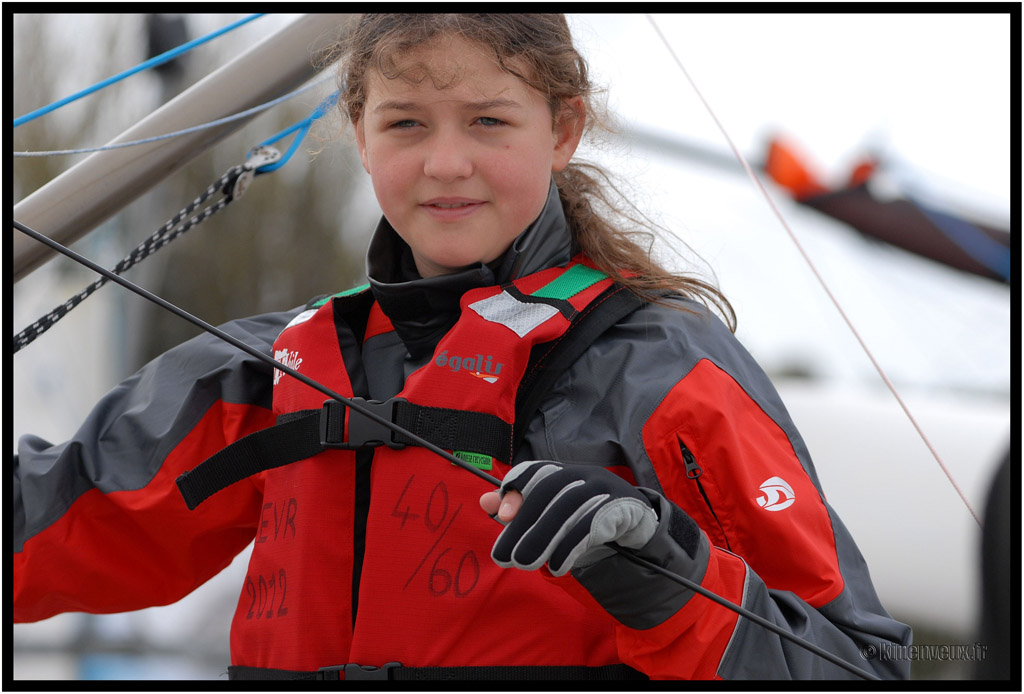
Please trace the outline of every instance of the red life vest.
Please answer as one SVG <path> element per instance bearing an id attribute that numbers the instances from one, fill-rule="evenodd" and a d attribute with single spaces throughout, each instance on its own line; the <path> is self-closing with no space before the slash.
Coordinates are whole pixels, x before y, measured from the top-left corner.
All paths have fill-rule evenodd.
<path id="1" fill-rule="evenodd" d="M 406 666 L 578 665 L 602 666 L 618 662 L 613 620 L 601 610 L 588 609 L 540 573 L 500 569 L 490 558 L 490 549 L 502 527 L 482 512 L 477 501 L 490 485 L 422 448 L 409 445 L 402 449 L 374 448 L 368 476 L 369 509 L 364 528 L 353 510 L 357 507 L 357 458 L 370 451 L 327 450 L 313 457 L 260 473 L 247 481 L 263 488 L 264 504 L 250 564 L 231 630 L 232 662 L 237 666 L 306 670 L 349 663 L 378 667 L 396 661 Z M 517 395 L 534 347 L 558 339 L 613 281 L 579 262 L 519 279 L 508 285 L 475 289 L 462 296 L 460 320 L 439 342 L 430 361 L 410 376 L 398 396 L 418 405 L 494 415 L 512 425 Z M 275 340 L 275 358 L 347 397 L 354 392 L 339 349 L 335 299 L 299 315 Z M 301 382 L 275 374 L 273 406 L 276 416 L 320 407 L 325 396 Z M 384 314 L 373 305 L 364 339 L 392 329 Z M 353 621 L 353 573 L 359 536 L 366 535 Z M 507 472 L 512 453 L 511 440 L 507 458 L 494 460 L 491 474 L 499 478 Z"/>

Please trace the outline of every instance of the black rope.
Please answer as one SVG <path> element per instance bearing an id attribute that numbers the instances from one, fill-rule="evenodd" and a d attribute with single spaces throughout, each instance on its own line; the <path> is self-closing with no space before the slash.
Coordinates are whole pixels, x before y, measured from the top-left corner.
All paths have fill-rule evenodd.
<path id="1" fill-rule="evenodd" d="M 411 442 L 432 452 L 444 459 L 497 487 L 501 485 L 501 481 L 417 435 L 398 426 L 371 409 L 351 398 L 346 398 L 315 380 L 276 360 L 270 356 L 145 289 L 116 274 L 42 234 L 12 219 L 12 225 L 25 234 L 111 280 L 132 292 L 156 304 L 227 343 L 232 345 L 267 365 L 275 368 L 359 413 L 371 420 L 409 438 Z"/>
<path id="2" fill-rule="evenodd" d="M 259 360 L 269 364 L 333 399 L 343 403 L 371 420 L 407 437 L 413 442 L 497 487 L 502 484 L 499 480 L 465 462 L 448 452 L 393 423 L 361 404 L 338 394 L 308 376 L 274 360 L 266 354 L 192 315 L 175 305 L 120 277 L 34 230 L 12 219 L 13 226 L 22 232 L 151 301 Z M 697 583 L 657 565 L 614 543 L 608 543 L 623 558 L 646 567 L 702 595 L 790 641 L 864 679 L 876 681 L 879 677 L 856 666 L 806 640 L 710 591 Z"/>
<path id="3" fill-rule="evenodd" d="M 115 265 L 111 271 L 118 276 L 227 206 L 235 197 L 234 189 L 238 178 L 251 166 L 237 165 L 227 171 L 201 194 Z M 42 316 L 14 337 L 14 353 L 28 345 L 108 281 L 107 277 L 102 276 L 78 293 Z M 182 224 L 183 220 L 219 191 L 223 192 L 225 196 Z"/>

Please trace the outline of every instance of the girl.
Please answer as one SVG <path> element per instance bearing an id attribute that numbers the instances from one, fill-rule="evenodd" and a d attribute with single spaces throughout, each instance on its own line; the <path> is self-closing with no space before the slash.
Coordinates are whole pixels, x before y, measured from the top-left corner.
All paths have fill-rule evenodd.
<path id="1" fill-rule="evenodd" d="M 232 678 L 546 679 L 693 678 L 834 678 L 850 674 L 610 549 L 614 542 L 881 676 L 906 676 L 903 663 L 857 657 L 910 641 L 909 628 L 890 619 L 875 596 L 863 559 L 821 493 L 807 450 L 767 378 L 707 305 L 717 306 L 733 326 L 729 303 L 710 285 L 660 269 L 608 209 L 598 172 L 571 161 L 593 111 L 585 62 L 574 49 L 565 18 L 554 15 L 402 15 L 363 15 L 344 41 L 341 102 L 383 214 L 367 253 L 368 284 L 287 312 L 234 321 L 228 331 L 341 394 L 363 398 L 376 412 L 503 480 L 498 490 L 338 403 L 211 338 L 199 337 L 163 355 L 106 396 L 70 442 L 56 446 L 25 436 L 15 462 L 15 619 L 28 622 L 69 610 L 112 612 L 174 602 L 220 570 L 252 540 L 255 544 L 232 627 Z"/>

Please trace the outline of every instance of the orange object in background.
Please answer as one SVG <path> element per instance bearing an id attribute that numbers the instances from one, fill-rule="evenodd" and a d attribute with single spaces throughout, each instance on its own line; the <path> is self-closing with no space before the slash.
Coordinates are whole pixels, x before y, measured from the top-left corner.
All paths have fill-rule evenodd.
<path id="1" fill-rule="evenodd" d="M 765 170 L 776 183 L 788 189 L 797 200 L 801 200 L 828 192 L 828 188 L 821 184 L 804 163 L 797 155 L 793 148 L 783 143 L 777 138 L 773 138 L 770 143 Z"/>

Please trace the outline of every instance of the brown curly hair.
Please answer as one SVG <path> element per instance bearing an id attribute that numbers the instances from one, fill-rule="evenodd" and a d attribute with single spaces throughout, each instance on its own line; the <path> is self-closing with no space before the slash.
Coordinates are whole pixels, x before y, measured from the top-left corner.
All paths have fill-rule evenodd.
<path id="1" fill-rule="evenodd" d="M 499 67 L 538 91 L 550 105 L 553 119 L 566 117 L 566 101 L 580 96 L 587 109 L 586 133 L 597 123 L 608 123 L 594 115 L 601 112 L 585 59 L 576 51 L 566 16 L 559 14 L 479 14 L 365 14 L 357 17 L 324 59 L 339 62 L 339 108 L 353 125 L 361 120 L 366 101 L 367 74 L 374 69 L 384 78 L 417 81 L 431 76 L 422 64 L 401 67 L 398 59 L 411 49 L 441 37 L 456 36 L 491 50 Z M 698 278 L 664 269 L 652 256 L 653 245 L 661 229 L 641 213 L 616 187 L 607 172 L 599 166 L 575 160 L 553 176 L 576 248 L 605 273 L 624 276 L 620 281 L 639 296 L 660 303 L 666 288 L 716 307 L 733 332 L 736 328 L 736 316 L 731 304 L 715 286 Z"/>

